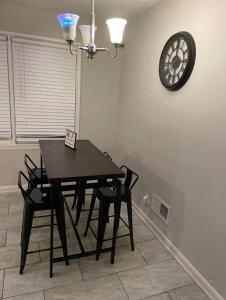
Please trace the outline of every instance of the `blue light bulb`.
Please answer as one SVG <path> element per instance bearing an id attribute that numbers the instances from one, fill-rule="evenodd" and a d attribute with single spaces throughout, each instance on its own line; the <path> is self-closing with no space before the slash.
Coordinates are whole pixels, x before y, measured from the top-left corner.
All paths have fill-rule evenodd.
<path id="1" fill-rule="evenodd" d="M 79 16 L 75 14 L 65 13 L 63 14 L 59 14 L 57 17 L 58 21 L 59 21 L 62 28 L 69 26 L 77 25 L 79 18 Z"/>

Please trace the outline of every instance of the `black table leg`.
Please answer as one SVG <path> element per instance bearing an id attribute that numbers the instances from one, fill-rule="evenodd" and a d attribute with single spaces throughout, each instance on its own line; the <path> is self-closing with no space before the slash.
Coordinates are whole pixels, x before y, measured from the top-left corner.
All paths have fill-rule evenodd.
<path id="1" fill-rule="evenodd" d="M 43 187 L 43 162 L 42 155 L 40 155 L 40 159 L 41 171 L 41 191 Z"/>
<path id="2" fill-rule="evenodd" d="M 76 224 L 77 226 L 79 221 L 82 208 L 82 206 L 85 200 L 85 189 L 86 181 L 83 181 L 81 180 L 78 185 L 78 194 L 77 203 L 76 220 Z"/>
<path id="3" fill-rule="evenodd" d="M 54 247 L 53 243 L 53 239 L 54 221 L 54 195 L 56 191 L 55 190 L 55 186 L 53 183 L 51 186 L 51 187 L 50 206 L 51 204 L 51 218 L 50 223 L 51 221 L 50 228 L 50 278 L 54 277 L 53 276 L 53 247 Z"/>
<path id="4" fill-rule="evenodd" d="M 121 201 L 120 202 L 121 187 L 121 183 L 118 179 L 116 183 L 117 191 L 117 199 L 114 203 L 114 209 L 115 213 L 114 222 L 113 234 L 112 245 L 111 259 L 111 263 L 114 264 L 115 254 L 116 245 L 117 233 L 119 225 L 120 219 Z"/>

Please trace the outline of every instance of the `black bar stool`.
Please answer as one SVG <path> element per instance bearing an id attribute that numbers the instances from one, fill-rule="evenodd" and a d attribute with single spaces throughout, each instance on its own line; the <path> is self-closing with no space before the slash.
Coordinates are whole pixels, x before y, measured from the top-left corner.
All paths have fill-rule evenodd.
<path id="1" fill-rule="evenodd" d="M 77 226 L 80 216 L 81 212 L 84 211 L 89 211 L 89 209 L 82 209 L 82 204 L 85 204 L 85 196 L 88 195 L 93 195 L 91 194 L 86 194 L 85 192 L 85 188 L 86 182 L 81 181 L 76 185 L 74 197 L 72 208 L 73 208 L 74 210 L 75 204 L 77 208 L 76 219 L 76 224 Z M 112 161 L 112 159 L 110 155 L 106 152 L 103 152 L 104 156 L 107 158 Z M 79 198 L 82 199 L 82 201 L 80 200 L 79 202 Z M 78 198 L 78 196 L 79 196 L 81 197 Z M 76 204 L 77 201 L 77 206 Z"/>
<path id="2" fill-rule="evenodd" d="M 46 249 L 34 251 L 28 251 L 30 236 L 32 228 L 37 228 L 49 226 L 49 225 L 32 226 L 33 220 L 35 218 L 34 213 L 40 211 L 50 210 L 50 188 L 45 188 L 45 195 L 40 188 L 34 187 L 32 183 L 24 173 L 20 170 L 18 180 L 18 186 L 22 193 L 24 200 L 24 206 L 22 226 L 21 239 L 21 254 L 20 269 L 19 273 L 22 274 L 25 266 L 27 254 L 44 251 L 47 251 L 51 249 Z M 59 234 L 61 240 L 62 246 L 54 248 L 55 249 L 62 248 L 66 264 L 69 265 L 68 258 L 67 248 L 66 231 L 65 221 L 64 206 L 63 197 L 59 197 L 59 200 L 56 196 L 56 200 L 54 206 L 57 223 Z M 26 191 L 23 187 L 22 182 L 22 177 L 28 185 L 28 189 Z"/>
<path id="3" fill-rule="evenodd" d="M 29 176 L 30 182 L 31 182 L 33 187 L 37 187 L 38 185 L 47 184 L 48 182 L 47 173 L 45 168 L 42 169 L 38 167 L 30 157 L 26 154 L 25 155 L 24 162 Z"/>
<path id="4" fill-rule="evenodd" d="M 93 193 L 90 207 L 88 219 L 84 235 L 86 237 L 89 227 L 97 239 L 98 250 L 99 249 L 101 250 L 103 242 L 107 241 L 112 240 L 112 238 L 108 239 L 104 239 L 104 235 L 107 221 L 109 216 L 109 210 L 111 204 L 116 204 L 117 200 L 118 201 L 116 188 L 105 187 L 103 188 L 96 188 Z M 128 227 L 129 233 L 122 236 L 116 236 L 116 238 L 124 237 L 126 236 L 130 236 L 131 249 L 134 251 L 133 227 L 132 214 L 132 201 L 131 192 L 137 181 L 138 181 L 139 177 L 134 171 L 125 166 L 121 166 L 121 169 L 125 170 L 125 177 L 124 181 L 121 185 L 119 195 L 119 199 L 120 203 L 124 201 L 127 205 L 128 220 L 128 224 L 121 218 L 120 214 L 120 210 L 114 214 L 114 216 L 110 216 L 115 218 L 117 217 L 122 220 L 124 224 Z M 101 211 L 99 215 L 98 221 L 99 223 L 98 227 L 102 229 L 100 233 L 99 231 L 97 237 L 89 223 L 94 220 L 98 219 L 92 219 L 93 210 L 95 205 L 96 197 L 100 200 Z M 100 252 L 97 255 L 97 259 L 99 258 Z M 116 216 L 116 213 L 119 213 L 119 216 Z M 120 225 L 118 223 L 117 227 Z"/>

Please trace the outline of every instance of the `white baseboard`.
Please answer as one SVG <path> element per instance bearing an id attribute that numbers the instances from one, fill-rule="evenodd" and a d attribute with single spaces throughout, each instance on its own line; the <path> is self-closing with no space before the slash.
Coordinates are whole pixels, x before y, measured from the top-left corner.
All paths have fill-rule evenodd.
<path id="1" fill-rule="evenodd" d="M 18 192 L 19 190 L 18 186 L 16 185 L 13 185 L 9 186 L 0 186 L 0 193 L 13 192 Z"/>
<path id="2" fill-rule="evenodd" d="M 171 254 L 184 269 L 191 277 L 204 292 L 211 300 L 224 300 L 224 299 L 216 290 L 191 263 L 176 247 L 163 233 L 152 221 L 138 206 L 134 201 L 133 204 L 134 210 L 144 222 L 153 232 L 156 237 L 164 246 Z"/>

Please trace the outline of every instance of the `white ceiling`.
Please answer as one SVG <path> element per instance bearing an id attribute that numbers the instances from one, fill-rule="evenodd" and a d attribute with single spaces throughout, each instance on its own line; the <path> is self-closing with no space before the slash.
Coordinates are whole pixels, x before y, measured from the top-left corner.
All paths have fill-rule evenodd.
<path id="1" fill-rule="evenodd" d="M 121 17 L 125 17 L 129 18 L 134 16 L 139 13 L 145 10 L 151 6 L 159 0 L 96 0 L 96 12 L 97 18 L 106 18 L 116 16 Z M 91 0 L 7 0 L 8 3 L 12 3 L 31 6 L 37 8 L 59 12 L 73 12 L 84 16 L 85 15 L 89 14 L 91 2 Z"/>

